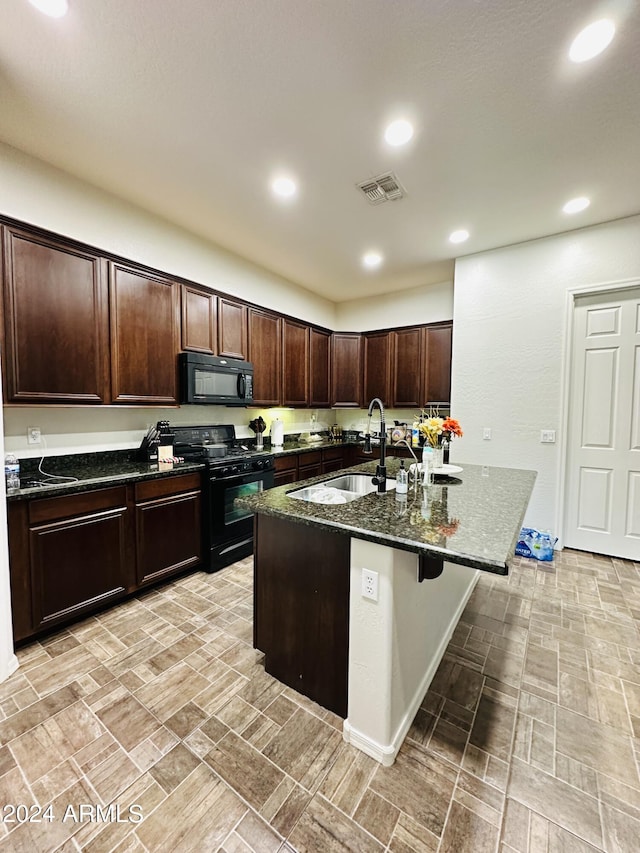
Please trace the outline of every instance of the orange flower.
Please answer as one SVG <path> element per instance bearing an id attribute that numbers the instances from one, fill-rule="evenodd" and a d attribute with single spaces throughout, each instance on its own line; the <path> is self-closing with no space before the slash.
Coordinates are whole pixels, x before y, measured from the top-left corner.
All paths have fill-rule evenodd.
<path id="1" fill-rule="evenodd" d="M 454 435 L 459 437 L 463 437 L 463 432 L 459 423 L 458 420 L 448 417 L 442 422 L 442 433 L 448 433 L 449 440 Z"/>

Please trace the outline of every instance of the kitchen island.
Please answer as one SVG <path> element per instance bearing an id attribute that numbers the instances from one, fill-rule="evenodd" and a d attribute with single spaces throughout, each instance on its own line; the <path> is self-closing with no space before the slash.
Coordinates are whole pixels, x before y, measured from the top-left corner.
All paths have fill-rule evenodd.
<path id="1" fill-rule="evenodd" d="M 394 491 L 366 494 L 348 503 L 326 505 L 293 498 L 290 494 L 329 479 L 326 475 L 240 499 L 242 505 L 255 513 L 254 577 L 254 645 L 265 654 L 265 671 L 344 718 L 343 738 L 385 765 L 392 764 L 482 570 L 506 576 L 536 476 L 534 471 L 466 465 L 455 476 L 442 478 L 427 489 L 419 488 L 402 497 Z M 372 597 L 363 597 L 363 570 L 374 573 Z M 349 472 L 374 474 L 375 461 L 351 468 Z M 387 471 L 392 478 L 400 463 L 390 459 Z"/>

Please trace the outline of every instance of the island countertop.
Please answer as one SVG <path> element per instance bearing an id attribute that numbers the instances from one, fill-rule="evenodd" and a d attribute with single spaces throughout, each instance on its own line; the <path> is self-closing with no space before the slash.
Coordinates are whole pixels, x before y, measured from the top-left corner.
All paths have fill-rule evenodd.
<path id="1" fill-rule="evenodd" d="M 502 575 L 507 574 L 537 473 L 531 470 L 462 464 L 462 470 L 451 477 L 438 478 L 435 484 L 426 488 L 418 487 L 416 494 L 411 484 L 405 501 L 392 490 L 382 494 L 372 493 L 345 504 L 325 505 L 290 498 L 287 493 L 336 477 L 338 472 L 267 490 L 259 494 L 235 499 L 239 505 L 254 512 L 288 519 L 293 522 L 321 527 L 328 530 L 341 531 L 353 537 Z M 344 470 L 375 473 L 376 460 Z M 388 459 L 388 476 L 393 479 L 401 460 Z"/>

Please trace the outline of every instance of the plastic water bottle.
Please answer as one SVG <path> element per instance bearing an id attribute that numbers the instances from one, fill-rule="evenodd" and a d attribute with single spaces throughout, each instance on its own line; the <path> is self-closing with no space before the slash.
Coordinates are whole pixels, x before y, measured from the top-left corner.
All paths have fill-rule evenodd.
<path id="1" fill-rule="evenodd" d="M 422 458 L 423 484 L 426 487 L 431 481 L 432 455 L 432 448 L 425 443 L 423 447 Z"/>
<path id="2" fill-rule="evenodd" d="M 404 466 L 404 460 L 401 460 L 400 467 L 396 475 L 396 494 L 398 495 L 407 494 L 408 490 L 408 473 Z"/>
<path id="3" fill-rule="evenodd" d="M 19 489 L 20 487 L 20 464 L 18 458 L 12 453 L 5 454 L 5 471 L 6 487 L 7 491 Z"/>

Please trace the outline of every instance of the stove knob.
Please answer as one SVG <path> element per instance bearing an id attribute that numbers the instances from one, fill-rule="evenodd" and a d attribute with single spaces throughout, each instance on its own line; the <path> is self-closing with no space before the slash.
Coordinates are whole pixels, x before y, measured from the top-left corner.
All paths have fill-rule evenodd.
<path id="1" fill-rule="evenodd" d="M 230 472 L 231 474 L 235 474 L 238 473 L 238 466 L 235 466 L 235 465 L 230 468 Z"/>
<path id="2" fill-rule="evenodd" d="M 258 470 L 260 470 L 264 467 L 264 463 L 262 460 L 258 460 L 253 464 L 255 464 L 255 468 Z"/>
<path id="3" fill-rule="evenodd" d="M 225 475 L 226 477 L 229 472 L 229 469 L 227 468 L 223 468 L 219 469 L 220 476 L 224 477 Z"/>

